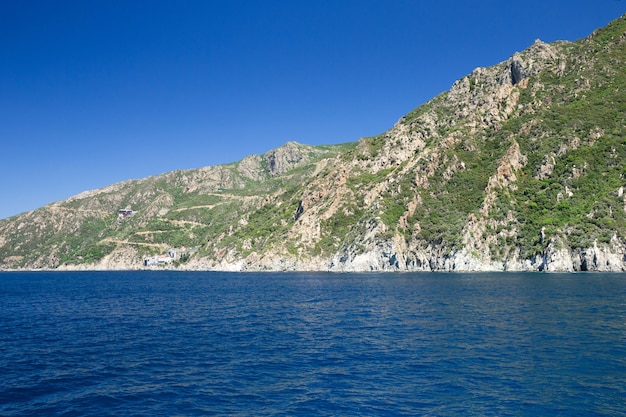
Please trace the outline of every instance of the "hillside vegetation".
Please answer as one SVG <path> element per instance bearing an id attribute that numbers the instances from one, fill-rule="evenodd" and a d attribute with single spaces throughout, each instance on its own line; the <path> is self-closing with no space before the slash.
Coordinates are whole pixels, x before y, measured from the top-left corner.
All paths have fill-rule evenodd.
<path id="1" fill-rule="evenodd" d="M 626 247 L 626 18 L 622 17 L 580 41 L 548 44 L 539 41 L 504 62 L 489 68 L 478 68 L 438 96 L 401 118 L 388 132 L 353 143 L 314 147 L 291 142 L 263 155 L 250 155 L 238 163 L 170 173 L 126 182 L 82 194 L 0 222 L 0 268 L 127 269 L 143 268 L 146 259 L 177 250 L 171 260 L 151 267 L 234 270 L 527 270 L 532 271 L 625 270 Z M 132 215 L 119 215 L 119 209 L 132 209 Z"/>

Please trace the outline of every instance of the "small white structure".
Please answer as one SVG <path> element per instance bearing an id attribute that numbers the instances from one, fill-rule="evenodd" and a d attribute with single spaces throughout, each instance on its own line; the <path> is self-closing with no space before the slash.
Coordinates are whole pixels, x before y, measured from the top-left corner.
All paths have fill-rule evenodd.
<path id="1" fill-rule="evenodd" d="M 167 254 L 158 255 L 151 257 L 144 258 L 143 264 L 145 267 L 152 266 L 163 266 L 171 263 L 177 259 L 177 254 L 176 249 L 173 248 L 168 250 Z"/>

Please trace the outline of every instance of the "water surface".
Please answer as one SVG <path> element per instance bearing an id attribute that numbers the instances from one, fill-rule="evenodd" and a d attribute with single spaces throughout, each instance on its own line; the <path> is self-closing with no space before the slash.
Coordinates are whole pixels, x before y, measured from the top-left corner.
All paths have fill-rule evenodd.
<path id="1" fill-rule="evenodd" d="M 494 415 L 576 415 L 585 416 L 626 415 L 626 274 L 436 274 L 216 273 L 158 272 L 0 273 L 0 416 L 49 415 L 53 416 L 214 415 L 243 416 L 362 415 Z"/>

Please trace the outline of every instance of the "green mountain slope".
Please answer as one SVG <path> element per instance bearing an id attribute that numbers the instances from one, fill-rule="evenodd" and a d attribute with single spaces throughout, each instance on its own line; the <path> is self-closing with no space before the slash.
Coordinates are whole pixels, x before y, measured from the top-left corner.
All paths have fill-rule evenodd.
<path id="1" fill-rule="evenodd" d="M 174 172 L 95 190 L 0 222 L 0 268 L 141 268 L 146 259 L 177 249 L 172 259 L 150 267 L 249 270 L 269 269 L 344 270 L 624 270 L 626 249 L 626 170 L 626 17 L 622 17 L 582 41 L 547 44 L 537 41 L 530 48 L 493 67 L 477 69 L 454 84 L 451 89 L 403 117 L 389 132 L 351 144 L 317 147 L 289 143 L 279 149 L 229 165 Z M 119 216 L 118 209 L 133 209 L 132 216 Z"/>
<path id="2" fill-rule="evenodd" d="M 141 266 L 145 257 L 164 253 L 172 247 L 198 248 L 201 253 L 206 242 L 226 233 L 240 220 L 240 215 L 280 198 L 305 180 L 315 170 L 317 165 L 353 146 L 352 144 L 315 147 L 290 142 L 280 148 L 262 155 L 252 155 L 237 163 L 184 171 L 177 171 L 143 179 L 127 181 L 98 190 L 88 191 L 66 200 L 0 222 L 0 265 L 4 268 L 54 268 L 96 264 L 107 257 L 112 258 L 101 268 L 135 268 Z M 119 215 L 122 209 L 132 210 L 132 215 Z"/>

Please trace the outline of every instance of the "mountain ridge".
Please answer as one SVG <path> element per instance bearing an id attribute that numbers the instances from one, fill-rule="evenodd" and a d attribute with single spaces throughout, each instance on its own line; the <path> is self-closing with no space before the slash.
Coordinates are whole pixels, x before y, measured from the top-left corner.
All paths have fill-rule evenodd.
<path id="1" fill-rule="evenodd" d="M 626 170 L 623 162 L 626 157 L 626 17 L 621 17 L 577 42 L 560 41 L 549 44 L 539 41 L 495 66 L 480 67 L 455 82 L 450 89 L 408 113 L 383 134 L 340 145 L 310 146 L 291 142 L 261 155 L 250 155 L 235 163 L 167 173 L 138 180 L 130 180 L 94 190 L 0 221 L 0 269 L 135 269 L 145 267 L 213 270 L 450 271 L 512 270 L 527 271 L 622 271 L 626 269 Z M 157 257 L 173 249 L 177 253 L 169 259 Z M 132 215 L 121 214 L 122 209 L 132 210 Z"/>

